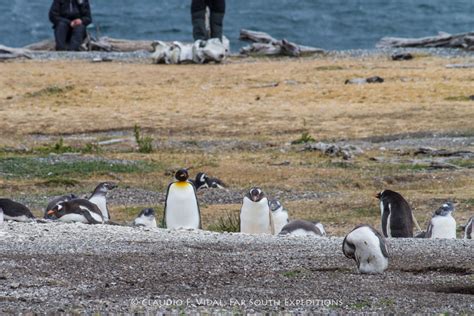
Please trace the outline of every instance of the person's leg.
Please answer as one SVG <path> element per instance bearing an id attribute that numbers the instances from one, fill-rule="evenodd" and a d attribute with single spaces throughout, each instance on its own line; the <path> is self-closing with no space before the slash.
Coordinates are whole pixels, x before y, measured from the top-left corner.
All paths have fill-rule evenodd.
<path id="1" fill-rule="evenodd" d="M 84 25 L 80 25 L 73 28 L 72 27 L 72 32 L 70 41 L 69 50 L 74 51 L 79 51 L 82 43 L 86 35 L 86 29 Z"/>
<path id="2" fill-rule="evenodd" d="M 212 38 L 218 38 L 222 40 L 223 32 L 223 23 L 225 12 L 225 0 L 211 0 L 210 3 L 210 9 L 211 13 L 210 17 L 211 37 Z"/>
<path id="3" fill-rule="evenodd" d="M 61 21 L 55 25 L 54 30 L 55 39 L 56 45 L 56 50 L 59 51 L 63 51 L 67 50 L 67 40 L 68 34 L 70 30 L 70 26 L 66 23 Z"/>
<path id="4" fill-rule="evenodd" d="M 191 14 L 193 30 L 193 35 L 194 41 L 199 40 L 206 40 L 208 37 L 206 30 L 206 24 L 205 20 L 206 10 L 206 0 L 192 0 L 191 7 Z"/>

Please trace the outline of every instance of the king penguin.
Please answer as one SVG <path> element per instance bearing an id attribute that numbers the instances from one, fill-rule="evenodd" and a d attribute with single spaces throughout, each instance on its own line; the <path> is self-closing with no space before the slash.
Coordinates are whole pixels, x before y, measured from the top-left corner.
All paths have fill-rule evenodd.
<path id="1" fill-rule="evenodd" d="M 356 227 L 344 238 L 342 248 L 343 252 L 346 257 L 356 261 L 359 272 L 366 274 L 375 274 L 382 273 L 388 268 L 388 252 L 385 240 L 380 233 L 369 225 L 360 225 Z"/>
<path id="2" fill-rule="evenodd" d="M 201 218 L 199 205 L 196 194 L 196 190 L 193 184 L 189 180 L 188 182 L 189 176 L 187 169 L 181 169 L 176 172 L 175 177 L 176 181 L 172 182 L 168 187 L 165 204 L 164 217 L 166 228 L 171 229 L 201 229 Z"/>
<path id="3" fill-rule="evenodd" d="M 278 200 L 271 200 L 269 203 L 269 207 L 271 211 L 273 229 L 272 230 L 274 235 L 278 235 L 281 231 L 284 226 L 289 222 L 287 210 L 283 208 L 282 203 Z"/>
<path id="4" fill-rule="evenodd" d="M 375 196 L 380 200 L 381 218 L 381 222 L 382 232 L 385 237 L 393 237 L 404 238 L 413 237 L 413 228 L 414 222 L 417 224 L 412 212 L 411 208 L 407 201 L 398 193 L 390 190 L 384 190 Z M 419 230 L 421 230 L 418 225 L 417 226 Z"/>
<path id="5" fill-rule="evenodd" d="M 474 222 L 474 216 L 473 216 L 468 220 L 467 224 L 463 227 L 465 233 L 464 235 L 464 239 L 472 239 L 472 235 Z"/>
<path id="6" fill-rule="evenodd" d="M 44 214 L 44 218 L 47 219 L 51 219 L 49 215 L 47 213 L 54 208 L 59 204 L 63 202 L 70 201 L 70 200 L 78 198 L 75 194 L 69 194 L 61 196 L 55 198 L 50 201 L 45 209 Z"/>
<path id="7" fill-rule="evenodd" d="M 272 234 L 272 228 L 269 204 L 264 192 L 259 187 L 254 187 L 244 196 L 240 214 L 240 223 L 241 233 L 256 234 Z"/>
<path id="8" fill-rule="evenodd" d="M 111 218 L 110 215 L 107 204 L 107 193 L 117 187 L 117 185 L 113 183 L 109 182 L 103 182 L 98 185 L 88 200 L 93 203 L 97 205 L 100 210 L 102 214 L 103 219 L 105 222 L 109 222 Z"/>
<path id="9" fill-rule="evenodd" d="M 456 239 L 456 222 L 452 215 L 455 209 L 454 205 L 450 202 L 446 202 L 438 209 L 434 213 L 429 223 L 428 228 L 426 232 L 425 238 L 437 238 Z"/>
<path id="10" fill-rule="evenodd" d="M 17 202 L 13 201 L 9 199 L 0 199 L 0 206 L 3 210 L 4 220 L 8 220 L 20 222 L 28 222 L 35 221 L 35 217 L 31 212 L 29 208 Z"/>
<path id="11" fill-rule="evenodd" d="M 147 208 L 142 210 L 138 216 L 134 221 L 133 225 L 136 226 L 142 226 L 147 227 L 156 228 L 157 226 L 155 215 L 155 210 L 152 208 Z"/>
<path id="12" fill-rule="evenodd" d="M 326 236 L 325 230 L 323 226 L 320 222 L 313 222 L 302 220 L 293 220 L 284 226 L 278 236 L 309 236 L 311 235 L 321 237 Z"/>
<path id="13" fill-rule="evenodd" d="M 97 205 L 85 199 L 74 199 L 69 201 L 63 202 L 57 205 L 52 209 L 48 211 L 48 215 L 60 221 L 65 222 L 76 222 L 88 224 L 103 224 L 104 222 L 101 212 Z"/>

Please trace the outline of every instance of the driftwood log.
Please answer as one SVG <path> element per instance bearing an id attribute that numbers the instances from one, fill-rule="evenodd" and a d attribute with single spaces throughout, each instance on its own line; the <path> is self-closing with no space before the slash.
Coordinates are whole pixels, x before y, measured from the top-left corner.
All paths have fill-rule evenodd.
<path id="1" fill-rule="evenodd" d="M 286 39 L 278 40 L 274 38 L 267 33 L 243 29 L 240 32 L 240 40 L 251 42 L 253 44 L 241 48 L 240 53 L 244 55 L 285 56 L 298 57 L 308 55 L 324 53 L 324 49 L 300 45 L 290 42 Z"/>
<path id="2" fill-rule="evenodd" d="M 118 39 L 106 37 L 101 37 L 97 39 L 91 38 L 86 39 L 83 45 L 85 50 L 90 51 L 97 51 L 120 52 L 130 52 L 144 50 L 152 52 L 152 45 L 153 41 L 143 40 L 132 40 Z M 53 39 L 49 39 L 51 40 L 46 40 L 23 47 L 28 50 L 37 51 L 55 51 L 55 43 Z"/>
<path id="3" fill-rule="evenodd" d="M 436 36 L 427 37 L 419 38 L 409 38 L 387 37 L 382 38 L 376 45 L 379 48 L 404 47 L 412 47 L 431 48 L 435 47 L 454 48 L 460 48 L 470 50 L 474 50 L 474 32 L 463 33 L 454 35 L 447 33 L 441 32 Z"/>
<path id="4" fill-rule="evenodd" d="M 20 48 L 13 48 L 2 45 L 0 45 L 0 61 L 5 60 L 17 58 L 22 58 L 20 57 L 31 59 L 30 52 L 29 50 Z"/>

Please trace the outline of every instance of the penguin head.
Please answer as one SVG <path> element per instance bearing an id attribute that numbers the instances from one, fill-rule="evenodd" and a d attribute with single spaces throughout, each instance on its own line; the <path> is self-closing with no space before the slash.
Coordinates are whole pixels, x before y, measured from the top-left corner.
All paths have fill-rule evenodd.
<path id="1" fill-rule="evenodd" d="M 272 212 L 274 212 L 281 208 L 282 206 L 280 201 L 278 200 L 273 200 L 269 202 L 269 207 Z"/>
<path id="2" fill-rule="evenodd" d="M 196 188 L 209 188 L 209 187 L 208 183 L 209 179 L 208 175 L 202 172 L 200 172 L 196 175 L 195 184 Z"/>
<path id="3" fill-rule="evenodd" d="M 258 187 L 255 187 L 251 188 L 247 195 L 248 198 L 254 202 L 258 202 L 262 200 L 265 196 L 265 193 Z"/>
<path id="4" fill-rule="evenodd" d="M 63 204 L 64 203 L 60 203 L 56 205 L 53 208 L 47 212 L 48 219 L 57 219 L 65 215 L 65 211 L 66 209 Z"/>
<path id="5" fill-rule="evenodd" d="M 143 209 L 140 215 L 140 216 L 151 217 L 155 217 L 155 210 L 152 208 L 146 208 L 148 209 Z"/>
<path id="6" fill-rule="evenodd" d="M 96 187 L 93 194 L 99 194 L 97 193 L 105 194 L 109 191 L 114 189 L 118 186 L 114 183 L 110 182 L 102 182 Z"/>
<path id="7" fill-rule="evenodd" d="M 455 209 L 454 204 L 451 202 L 446 202 L 437 210 L 435 211 L 435 215 L 440 216 L 447 216 L 456 210 Z"/>
<path id="8" fill-rule="evenodd" d="M 178 181 L 182 182 L 187 181 L 189 177 L 188 170 L 183 168 L 183 169 L 178 170 L 175 175 L 175 179 Z"/>
<path id="9" fill-rule="evenodd" d="M 376 198 L 380 200 L 390 199 L 395 198 L 403 198 L 400 194 L 394 191 L 390 190 L 383 190 L 375 195 Z"/>

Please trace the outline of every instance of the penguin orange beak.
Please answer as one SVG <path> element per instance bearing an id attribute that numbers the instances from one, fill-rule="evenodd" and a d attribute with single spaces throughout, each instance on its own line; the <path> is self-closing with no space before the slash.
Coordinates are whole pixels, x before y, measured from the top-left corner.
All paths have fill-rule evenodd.
<path id="1" fill-rule="evenodd" d="M 380 196 L 380 191 L 378 194 L 377 192 L 374 196 L 376 199 L 380 199 L 381 195 Z"/>
<path id="2" fill-rule="evenodd" d="M 55 213 L 54 210 L 49 210 L 47 213 L 47 215 L 53 215 Z"/>

